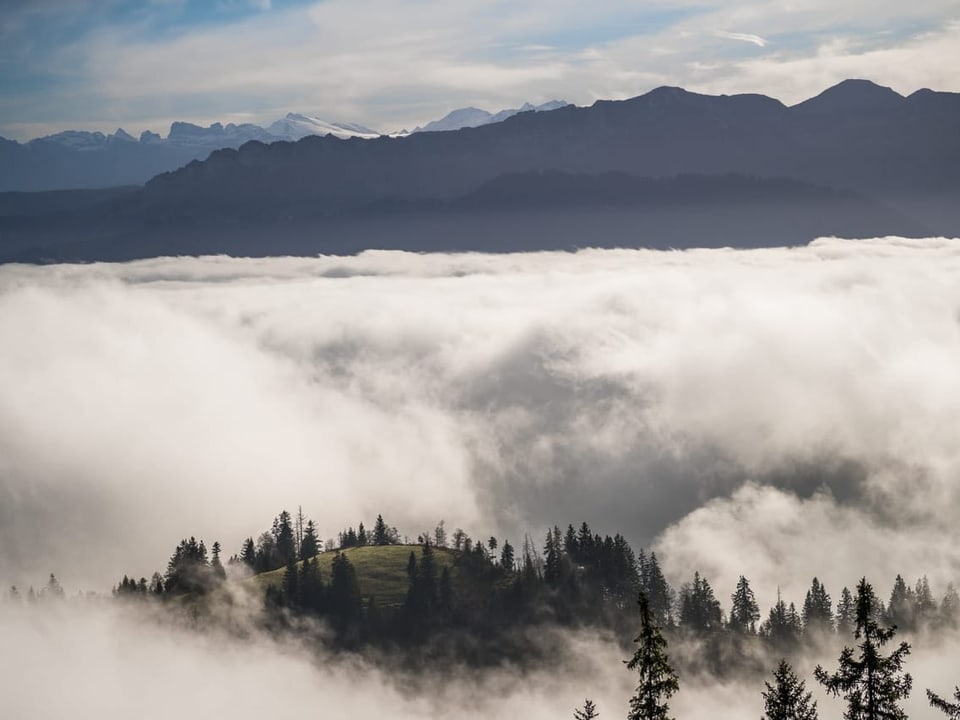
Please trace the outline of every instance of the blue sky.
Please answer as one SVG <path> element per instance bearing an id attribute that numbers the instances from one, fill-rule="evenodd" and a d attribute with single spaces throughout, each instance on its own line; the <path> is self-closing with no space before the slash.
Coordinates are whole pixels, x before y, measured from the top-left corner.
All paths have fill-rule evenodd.
<path id="1" fill-rule="evenodd" d="M 494 109 L 560 98 L 579 104 L 640 94 L 664 83 L 710 93 L 764 92 L 792 104 L 848 77 L 866 77 L 906 93 L 922 87 L 960 91 L 960 6 L 955 0 L 920 0 L 910 3 L 874 0 L 865 13 L 863 3 L 822 0 L 596 0 L 590 3 L 571 0 L 322 0 L 4 0 L 0 5 L 0 136 L 23 140 L 67 128 L 165 132 L 173 120 L 267 123 L 292 110 L 390 131 L 419 124 L 464 105 Z"/>

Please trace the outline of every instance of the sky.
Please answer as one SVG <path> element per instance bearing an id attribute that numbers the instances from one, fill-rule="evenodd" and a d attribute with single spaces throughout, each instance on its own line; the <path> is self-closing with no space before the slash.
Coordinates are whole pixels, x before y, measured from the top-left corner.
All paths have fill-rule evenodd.
<path id="1" fill-rule="evenodd" d="M 475 106 L 491 110 L 560 98 L 583 106 L 599 99 L 624 99 L 666 84 L 709 93 L 761 92 L 793 104 L 849 77 L 867 78 L 906 94 L 923 87 L 960 92 L 960 5 L 956 0 L 876 1 L 866 11 L 862 2 L 827 0 L 599 0 L 591 3 L 572 0 L 466 0 L 456 3 L 428 0 L 7 0 L 0 4 L 0 137 L 25 140 L 65 129 L 155 131 L 165 135 L 171 121 L 268 123 L 292 111 L 316 115 L 328 120 L 356 122 L 386 133 L 423 124 L 459 107 Z"/>

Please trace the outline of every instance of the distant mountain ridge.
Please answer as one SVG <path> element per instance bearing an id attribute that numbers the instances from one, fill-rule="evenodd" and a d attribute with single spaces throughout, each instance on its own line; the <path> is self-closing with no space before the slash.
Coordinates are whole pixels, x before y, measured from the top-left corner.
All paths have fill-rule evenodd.
<path id="1" fill-rule="evenodd" d="M 31 217 L 0 216 L 0 258 L 36 260 L 126 259 L 164 254 L 228 253 L 246 255 L 348 253 L 370 248 L 497 251 L 569 248 L 587 245 L 639 247 L 758 246 L 802 243 L 821 235 L 960 235 L 960 94 L 920 90 L 905 97 L 867 81 L 847 81 L 793 107 L 759 94 L 709 96 L 667 86 L 625 101 L 599 101 L 588 107 L 567 106 L 548 112 L 521 112 L 500 122 L 445 132 L 422 132 L 363 140 L 310 136 L 293 143 L 248 142 L 237 149 L 224 149 L 98 204 L 97 196 L 38 199 Z M 40 212 L 44 205 L 61 208 L 56 216 Z"/>
<path id="2" fill-rule="evenodd" d="M 471 127 L 477 127 L 493 123 L 501 122 L 521 112 L 544 112 L 558 109 L 570 105 L 566 101 L 558 100 L 552 100 L 540 105 L 533 105 L 527 102 L 519 108 L 513 108 L 505 109 L 495 113 L 473 107 L 462 108 L 452 111 L 440 119 L 430 122 L 423 126 L 415 128 L 410 134 L 423 132 L 451 131 Z"/>
<path id="3" fill-rule="evenodd" d="M 183 121 L 173 122 L 166 137 L 148 130 L 135 138 L 120 127 L 114 132 L 68 130 L 20 143 L 0 137 L 0 192 L 103 188 L 143 183 L 158 174 L 176 169 L 193 160 L 201 160 L 216 150 L 239 147 L 250 141 L 269 143 L 280 141 L 295 142 L 310 135 L 368 139 L 380 137 L 382 133 L 355 123 L 328 121 L 315 116 L 292 112 L 265 127 L 250 123 L 214 123 L 206 127 Z M 499 122 L 520 112 L 549 110 L 566 105 L 558 100 L 536 106 L 526 103 L 521 108 L 503 110 L 497 113 L 473 109 L 469 119 L 459 120 L 467 110 L 456 111 L 413 132 L 438 131 Z"/>

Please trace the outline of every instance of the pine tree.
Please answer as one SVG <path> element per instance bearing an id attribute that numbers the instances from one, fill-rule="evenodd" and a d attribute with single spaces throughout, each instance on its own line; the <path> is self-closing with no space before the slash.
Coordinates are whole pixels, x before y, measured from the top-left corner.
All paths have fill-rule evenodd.
<path id="1" fill-rule="evenodd" d="M 388 529 L 382 517 L 382 515 L 378 514 L 373 533 L 373 544 L 377 546 L 384 546 L 390 544 L 389 534 Z"/>
<path id="2" fill-rule="evenodd" d="M 952 628 L 956 628 L 960 619 L 960 595 L 952 583 L 950 583 L 942 600 L 940 605 L 938 623 L 943 627 Z"/>
<path id="3" fill-rule="evenodd" d="M 502 547 L 499 563 L 501 569 L 506 572 L 513 572 L 515 563 L 514 548 L 508 541 L 505 541 Z"/>
<path id="4" fill-rule="evenodd" d="M 837 633 L 843 636 L 848 636 L 853 632 L 855 621 L 855 606 L 852 595 L 847 587 L 843 587 L 840 600 L 837 605 L 836 624 Z"/>
<path id="5" fill-rule="evenodd" d="M 958 702 L 954 703 L 945 700 L 935 693 L 928 689 L 926 692 L 930 705 L 940 710 L 946 714 L 950 720 L 960 720 L 960 687 L 955 687 L 954 699 Z"/>
<path id="6" fill-rule="evenodd" d="M 910 652 L 910 645 L 903 641 L 888 657 L 881 654 L 881 648 L 895 636 L 895 628 L 881 628 L 876 619 L 877 599 L 870 584 L 863 578 L 857 586 L 855 639 L 861 640 L 859 658 L 854 658 L 854 649 L 845 647 L 840 656 L 838 672 L 829 675 L 820 665 L 815 670 L 814 676 L 834 696 L 843 695 L 847 701 L 846 720 L 906 720 L 907 716 L 898 703 L 909 695 L 912 685 L 912 677 L 902 671 L 905 658 Z"/>
<path id="7" fill-rule="evenodd" d="M 320 542 L 318 538 L 315 525 L 313 520 L 307 520 L 300 545 L 299 554 L 301 560 L 306 561 L 318 555 L 320 546 Z"/>
<path id="8" fill-rule="evenodd" d="M 824 587 L 815 576 L 805 597 L 802 613 L 804 632 L 808 637 L 819 637 L 834 630 L 831 598 Z"/>
<path id="9" fill-rule="evenodd" d="M 936 619 L 937 611 L 937 604 L 933 597 L 927 577 L 925 575 L 917 581 L 914 590 L 914 601 L 913 616 L 918 627 L 926 627 L 933 623 Z"/>
<path id="10" fill-rule="evenodd" d="M 356 576 L 355 569 L 345 554 L 338 552 L 333 559 L 331 569 L 331 580 L 328 593 L 329 609 L 333 616 L 336 624 L 342 627 L 358 619 L 362 612 L 362 600 Z"/>
<path id="11" fill-rule="evenodd" d="M 574 720 L 593 720 L 599 716 L 599 714 L 596 710 L 596 706 L 590 699 L 586 699 L 584 705 L 583 709 L 575 709 L 574 714 Z"/>
<path id="12" fill-rule="evenodd" d="M 813 693 L 806 691 L 805 683 L 798 678 L 786 660 L 781 660 L 777 668 L 773 673 L 774 685 L 765 681 L 765 691 L 761 693 L 765 702 L 765 713 L 764 720 L 818 720 L 817 705 L 815 701 L 811 702 Z"/>
<path id="13" fill-rule="evenodd" d="M 559 531 L 556 527 L 553 531 L 548 529 L 544 549 L 544 582 L 549 585 L 557 584 L 560 580 L 561 573 L 560 566 L 560 550 L 556 542 Z"/>
<path id="14" fill-rule="evenodd" d="M 747 579 L 741 575 L 738 581 L 735 592 L 731 595 L 732 605 L 728 625 L 733 630 L 740 633 L 754 634 L 756 630 L 756 623 L 759 619 L 760 613 L 755 597 Z"/>
<path id="15" fill-rule="evenodd" d="M 886 618 L 888 623 L 901 630 L 912 630 L 914 626 L 914 614 L 915 600 L 913 591 L 905 582 L 902 576 L 898 574 L 895 581 L 887 608 Z"/>
<path id="16" fill-rule="evenodd" d="M 680 620 L 683 627 L 698 633 L 702 633 L 720 629 L 722 625 L 722 612 L 720 606 L 708 581 L 695 572 L 693 582 L 684 586 L 681 591 Z"/>
<path id="17" fill-rule="evenodd" d="M 653 618 L 648 599 L 644 593 L 640 593 L 638 601 L 640 609 L 641 631 L 634 641 L 639 645 L 631 660 L 627 662 L 627 669 L 638 671 L 639 679 L 635 694 L 630 700 L 630 709 L 627 720 L 669 720 L 667 700 L 679 689 L 679 678 L 669 662 L 666 652 L 667 644 Z"/>
<path id="18" fill-rule="evenodd" d="M 219 541 L 215 541 L 211 550 L 211 567 L 215 579 L 223 581 L 226 576 L 225 570 L 220 560 L 221 547 Z"/>
<path id="19" fill-rule="evenodd" d="M 253 569 L 256 563 L 256 548 L 252 537 L 248 537 L 243 543 L 240 556 L 240 560 L 250 568 Z"/>
<path id="20" fill-rule="evenodd" d="M 280 514 L 274 521 L 273 527 L 271 532 L 275 540 L 277 559 L 281 565 L 286 565 L 291 559 L 295 559 L 298 549 L 296 545 L 295 536 L 290 513 L 284 510 Z"/>
<path id="21" fill-rule="evenodd" d="M 674 592 L 667 582 L 662 572 L 655 552 L 650 555 L 649 559 L 644 561 L 641 567 L 641 591 L 647 595 L 655 623 L 662 627 L 671 627 L 673 623 L 673 608 Z"/>
<path id="22" fill-rule="evenodd" d="M 771 608 L 767 619 L 760 628 L 760 634 L 778 650 L 787 652 L 797 645 L 801 636 L 802 626 L 800 617 L 792 602 L 788 607 L 782 599 L 778 588 L 778 598 L 776 604 Z"/>

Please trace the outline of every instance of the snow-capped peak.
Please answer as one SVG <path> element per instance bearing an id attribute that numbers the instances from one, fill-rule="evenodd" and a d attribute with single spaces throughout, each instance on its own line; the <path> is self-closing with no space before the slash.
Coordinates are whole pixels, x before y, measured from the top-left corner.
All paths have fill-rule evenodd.
<path id="1" fill-rule="evenodd" d="M 369 139 L 379 137 L 380 133 L 376 131 L 354 123 L 331 122 L 312 116 L 290 112 L 282 119 L 276 121 L 266 128 L 267 132 L 280 139 L 295 141 L 310 135 L 333 135 L 344 139 L 354 137 Z"/>

